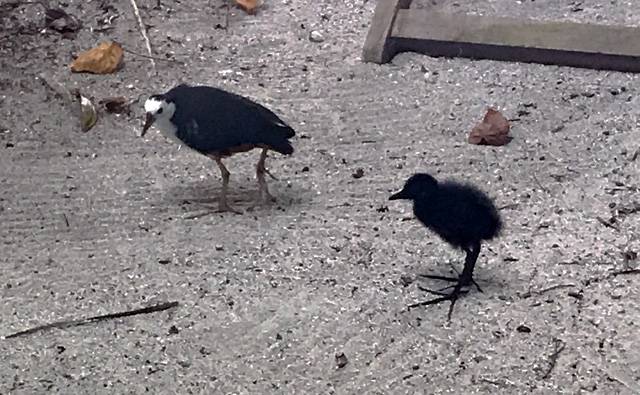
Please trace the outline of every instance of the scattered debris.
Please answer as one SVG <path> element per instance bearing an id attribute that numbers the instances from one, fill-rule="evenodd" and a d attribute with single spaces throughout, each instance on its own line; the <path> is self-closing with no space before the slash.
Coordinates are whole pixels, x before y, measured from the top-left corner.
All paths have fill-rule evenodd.
<path id="1" fill-rule="evenodd" d="M 73 72 L 86 72 L 98 74 L 107 74 L 115 72 L 121 65 L 124 52 L 122 47 L 118 43 L 111 41 L 107 42 L 103 42 L 98 46 L 80 54 L 72 63 L 70 67 Z"/>
<path id="2" fill-rule="evenodd" d="M 258 8 L 262 6 L 264 2 L 262 1 L 264 0 L 234 0 L 237 5 L 241 8 L 247 13 L 251 15 L 255 14 Z"/>
<path id="3" fill-rule="evenodd" d="M 352 172 L 352 177 L 356 179 L 362 178 L 364 175 L 364 170 L 362 168 L 358 168 L 353 174 Z"/>
<path id="4" fill-rule="evenodd" d="M 561 339 L 553 338 L 554 346 L 554 352 L 550 355 L 549 360 L 549 366 L 541 378 L 545 379 L 549 378 L 551 374 L 557 363 L 560 354 L 565 348 L 565 344 Z"/>
<path id="5" fill-rule="evenodd" d="M 156 66 L 151 47 L 150 41 L 146 33 L 146 28 L 141 18 L 140 14 L 139 9 L 135 0 L 130 0 L 138 25 L 141 34 L 145 43 L 146 48 L 149 56 L 150 62 L 155 74 Z"/>
<path id="6" fill-rule="evenodd" d="M 325 38 L 321 32 L 314 30 L 310 32 L 309 37 L 310 42 L 319 43 L 324 42 Z"/>
<path id="7" fill-rule="evenodd" d="M 625 216 L 633 214 L 640 212 L 640 202 L 635 201 L 628 204 L 626 204 L 617 208 L 617 213 L 621 216 Z"/>
<path id="8" fill-rule="evenodd" d="M 484 117 L 482 122 L 475 126 L 469 135 L 468 140 L 470 144 L 500 146 L 508 144 L 513 139 L 509 136 L 510 126 L 508 120 L 498 111 L 492 108 L 489 108 Z"/>
<path id="9" fill-rule="evenodd" d="M 53 323 L 39 326 L 22 331 L 14 333 L 3 338 L 5 339 L 19 337 L 54 328 L 63 329 L 109 320 L 143 314 L 148 314 L 162 311 L 176 307 L 180 304 L 175 300 L 174 302 L 163 303 L 139 309 L 102 315 L 83 319 L 60 321 Z"/>
<path id="10" fill-rule="evenodd" d="M 615 277 L 619 275 L 638 274 L 640 274 L 640 269 L 626 269 L 622 270 L 611 272 L 609 276 L 611 277 Z"/>
<path id="11" fill-rule="evenodd" d="M 336 363 L 338 369 L 344 368 L 348 363 L 348 359 L 344 353 L 338 353 L 335 355 L 335 359 Z"/>
<path id="12" fill-rule="evenodd" d="M 408 275 L 401 275 L 400 278 L 400 283 L 405 287 L 409 286 L 410 285 L 414 282 L 414 278 Z"/>
<path id="13" fill-rule="evenodd" d="M 606 220 L 599 216 L 596 217 L 596 218 L 599 222 L 605 226 L 613 229 L 617 231 L 621 231 L 620 230 L 615 224 L 615 219 L 616 218 L 612 217 L 608 220 Z"/>
<path id="14" fill-rule="evenodd" d="M 102 99 L 99 103 L 108 113 L 119 114 L 130 114 L 130 104 L 125 97 L 121 96 L 117 97 L 110 97 Z"/>
<path id="15" fill-rule="evenodd" d="M 381 213 L 389 212 L 389 210 L 388 206 L 384 205 L 382 205 L 376 209 L 376 212 Z"/>
<path id="16" fill-rule="evenodd" d="M 45 8 L 45 26 L 66 36 L 72 35 L 71 36 L 82 28 L 82 22 L 72 15 L 59 8 Z"/>
<path id="17" fill-rule="evenodd" d="M 75 97 L 79 104 L 80 108 L 79 112 L 81 128 L 83 132 L 87 132 L 89 130 L 96 124 L 98 118 L 96 109 L 94 105 L 89 98 L 82 95 L 79 90 L 75 90 Z"/>
<path id="18" fill-rule="evenodd" d="M 580 292 L 571 291 L 567 293 L 567 295 L 576 299 L 580 300 L 584 298 L 584 295 Z"/>

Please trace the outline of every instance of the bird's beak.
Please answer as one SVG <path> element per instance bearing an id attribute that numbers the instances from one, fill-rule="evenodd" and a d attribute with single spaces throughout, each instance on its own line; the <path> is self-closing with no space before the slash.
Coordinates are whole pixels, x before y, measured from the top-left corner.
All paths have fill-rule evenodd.
<path id="1" fill-rule="evenodd" d="M 146 118 L 141 135 L 142 138 L 145 134 L 146 134 L 147 130 L 151 127 L 155 120 L 155 118 L 151 113 L 147 112 L 146 114 Z"/>
<path id="2" fill-rule="evenodd" d="M 393 200 L 408 199 L 409 197 L 405 191 L 404 192 L 404 189 L 394 194 L 389 197 L 389 200 Z"/>

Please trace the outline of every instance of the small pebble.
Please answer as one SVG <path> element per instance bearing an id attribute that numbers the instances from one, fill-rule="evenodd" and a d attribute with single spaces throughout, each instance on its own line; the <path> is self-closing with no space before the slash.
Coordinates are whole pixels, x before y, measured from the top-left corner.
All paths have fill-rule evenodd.
<path id="1" fill-rule="evenodd" d="M 309 40 L 312 42 L 319 43 L 324 41 L 325 39 L 321 32 L 314 30 L 315 31 L 311 31 L 309 35 Z"/>
<path id="2" fill-rule="evenodd" d="M 343 353 L 339 353 L 335 355 L 335 358 L 337 366 L 339 369 L 343 368 L 348 364 L 348 360 L 345 354 Z"/>
<path id="3" fill-rule="evenodd" d="M 352 174 L 353 178 L 358 179 L 363 177 L 364 175 L 364 170 L 361 168 L 359 168 Z"/>

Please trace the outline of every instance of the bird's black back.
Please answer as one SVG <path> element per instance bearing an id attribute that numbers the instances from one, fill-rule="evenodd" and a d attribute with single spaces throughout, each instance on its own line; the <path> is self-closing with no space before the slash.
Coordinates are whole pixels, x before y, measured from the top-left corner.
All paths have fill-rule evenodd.
<path id="1" fill-rule="evenodd" d="M 177 137 L 191 148 L 204 154 L 224 152 L 240 146 L 265 146 L 283 154 L 293 154 L 293 148 L 288 140 L 295 135 L 294 130 L 267 108 L 246 98 L 217 88 L 205 86 L 190 86 L 182 84 L 170 90 L 164 95 L 165 99 L 175 104 L 176 110 L 171 120 L 173 124 L 177 126 Z"/>
<path id="2" fill-rule="evenodd" d="M 447 242 L 456 247 L 466 248 L 475 243 L 479 243 L 483 240 L 492 239 L 500 233 L 502 226 L 502 222 L 498 212 L 493 203 L 484 193 L 473 186 L 451 182 L 441 182 L 430 194 L 414 200 L 414 212 L 416 216 L 423 224 L 436 233 Z"/>

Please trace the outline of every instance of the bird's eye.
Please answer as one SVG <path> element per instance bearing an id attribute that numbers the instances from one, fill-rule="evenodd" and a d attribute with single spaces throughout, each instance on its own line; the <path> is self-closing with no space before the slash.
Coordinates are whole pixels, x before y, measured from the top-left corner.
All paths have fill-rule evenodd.
<path id="1" fill-rule="evenodd" d="M 160 108 L 157 110 L 157 114 L 161 114 L 163 112 L 163 108 Z"/>

